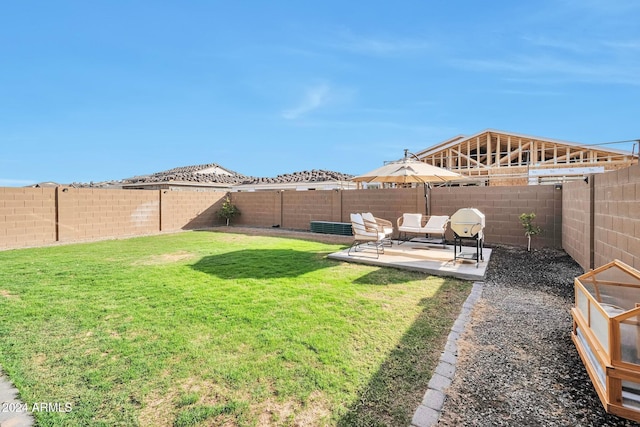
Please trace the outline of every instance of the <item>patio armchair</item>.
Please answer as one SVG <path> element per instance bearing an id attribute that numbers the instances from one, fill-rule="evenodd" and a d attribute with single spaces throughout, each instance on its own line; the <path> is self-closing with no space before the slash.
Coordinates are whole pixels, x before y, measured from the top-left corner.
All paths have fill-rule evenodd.
<path id="1" fill-rule="evenodd" d="M 384 252 L 384 247 L 383 243 L 386 235 L 374 225 L 369 222 L 364 220 L 361 214 L 357 213 L 350 215 L 354 240 L 348 251 L 348 256 L 351 256 L 351 252 L 352 248 L 356 253 L 361 245 L 373 245 L 376 249 L 376 258 L 379 258 L 379 254 Z"/>
<path id="2" fill-rule="evenodd" d="M 384 242 L 392 246 L 392 242 L 391 237 L 394 231 L 392 222 L 381 218 L 375 217 L 371 212 L 365 212 L 361 214 L 365 222 L 375 226 L 379 231 L 385 234 Z"/>
<path id="3" fill-rule="evenodd" d="M 403 216 L 397 219 L 397 223 L 399 234 L 399 243 L 400 245 L 402 233 L 404 233 L 405 241 L 407 240 L 407 234 L 412 234 L 437 235 L 442 237 L 441 243 L 445 246 L 445 235 L 448 223 L 449 223 L 449 216 L 436 216 L 434 215 L 427 217 L 419 213 L 405 213 Z"/>

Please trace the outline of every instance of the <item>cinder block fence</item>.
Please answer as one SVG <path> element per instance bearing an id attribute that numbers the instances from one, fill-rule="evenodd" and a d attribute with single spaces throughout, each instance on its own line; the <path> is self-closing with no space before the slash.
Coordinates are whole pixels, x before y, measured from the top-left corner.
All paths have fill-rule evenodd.
<path id="1" fill-rule="evenodd" d="M 7 249 L 46 245 L 58 242 L 74 242 L 152 234 L 161 232 L 208 227 L 220 223 L 215 214 L 227 193 L 221 192 L 193 192 L 158 190 L 126 190 L 80 189 L 67 187 L 47 188 L 14 188 L 0 187 L 0 249 Z"/>
<path id="2" fill-rule="evenodd" d="M 407 212 L 426 213 L 424 188 L 364 190 L 295 191 L 253 193 L 232 193 L 232 199 L 243 214 L 233 223 L 241 225 L 264 227 L 280 226 L 284 228 L 308 230 L 310 221 L 350 222 L 350 213 L 370 211 L 376 216 L 390 220 L 395 224 L 398 217 Z M 513 245 L 526 245 L 526 239 L 519 218 L 520 214 L 533 212 L 537 214 L 536 223 L 545 231 L 534 239 L 534 247 L 561 247 L 562 225 L 562 190 L 551 186 L 523 186 L 519 187 L 450 187 L 434 188 L 430 193 L 431 212 L 435 215 L 451 215 L 461 208 L 474 207 L 485 213 L 487 226 L 485 231 L 487 243 L 497 243 Z M 454 239 L 451 233 L 447 238 Z"/>
<path id="3" fill-rule="evenodd" d="M 432 215 L 451 215 L 460 208 L 475 207 L 486 215 L 486 243 L 525 246 L 527 241 L 518 217 L 523 213 L 536 213 L 535 223 L 542 228 L 542 233 L 532 239 L 532 247 L 564 248 L 585 270 L 596 267 L 617 258 L 640 270 L 640 166 L 635 165 L 628 168 L 589 177 L 588 182 L 577 181 L 559 186 L 479 187 L 443 187 L 431 189 L 429 198 Z M 79 189 L 67 187 L 47 188 L 0 188 L 0 250 L 51 244 L 58 242 L 74 242 L 152 234 L 161 232 L 204 228 L 223 224 L 216 214 L 228 193 L 191 191 Z M 236 225 L 270 228 L 276 226 L 288 229 L 309 230 L 311 221 L 349 222 L 349 213 L 370 211 L 376 216 L 394 221 L 405 212 L 426 213 L 424 190 L 419 188 L 354 190 L 243 192 L 229 194 L 232 200 L 242 214 L 232 221 Z"/>

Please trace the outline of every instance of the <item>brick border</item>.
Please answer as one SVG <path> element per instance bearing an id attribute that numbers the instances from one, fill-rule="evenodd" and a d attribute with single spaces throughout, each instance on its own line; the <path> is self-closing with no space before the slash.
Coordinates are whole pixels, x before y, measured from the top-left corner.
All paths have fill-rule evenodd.
<path id="1" fill-rule="evenodd" d="M 429 382 L 427 391 L 424 395 L 422 402 L 415 412 L 411 424 L 412 427 L 431 427 L 437 425 L 446 397 L 446 389 L 450 386 L 455 375 L 458 349 L 457 344 L 457 340 L 464 331 L 471 317 L 472 310 L 482 294 L 484 282 L 474 282 L 471 292 L 462 307 L 460 314 L 454 323 L 448 336 L 446 345 L 440 357 L 439 362 L 431 379 Z"/>

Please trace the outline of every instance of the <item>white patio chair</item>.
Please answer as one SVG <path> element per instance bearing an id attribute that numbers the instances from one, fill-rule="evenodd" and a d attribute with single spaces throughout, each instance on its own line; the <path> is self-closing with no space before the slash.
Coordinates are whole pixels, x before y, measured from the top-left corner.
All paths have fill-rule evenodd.
<path id="1" fill-rule="evenodd" d="M 384 232 L 379 231 L 377 227 L 368 222 L 365 222 L 361 214 L 357 213 L 350 215 L 354 240 L 348 251 L 348 255 L 351 256 L 351 251 L 353 248 L 356 253 L 361 245 L 373 245 L 376 249 L 376 258 L 379 258 L 379 254 L 384 252 L 383 242 L 385 238 Z"/>
<path id="2" fill-rule="evenodd" d="M 392 242 L 391 237 L 394 230 L 391 221 L 376 217 L 370 212 L 365 212 L 361 214 L 363 219 L 364 219 L 365 223 L 369 223 L 373 225 L 377 228 L 379 232 L 384 232 L 385 236 L 384 242 L 392 246 Z"/>

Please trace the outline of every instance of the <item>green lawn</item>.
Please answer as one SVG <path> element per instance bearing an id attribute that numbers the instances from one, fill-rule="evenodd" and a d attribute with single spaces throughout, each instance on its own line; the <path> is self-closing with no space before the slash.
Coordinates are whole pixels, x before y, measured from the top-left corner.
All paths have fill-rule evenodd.
<path id="1" fill-rule="evenodd" d="M 407 425 L 421 399 L 450 328 L 470 288 L 470 283 L 397 270 L 343 263 L 325 258 L 341 246 L 296 239 L 214 232 L 188 232 L 176 234 L 92 243 L 0 252 L 0 365 L 16 385 L 29 408 L 39 402 L 70 404 L 70 412 L 34 412 L 40 426 L 136 425 L 161 426 L 221 425 L 238 426 L 288 425 Z"/>

